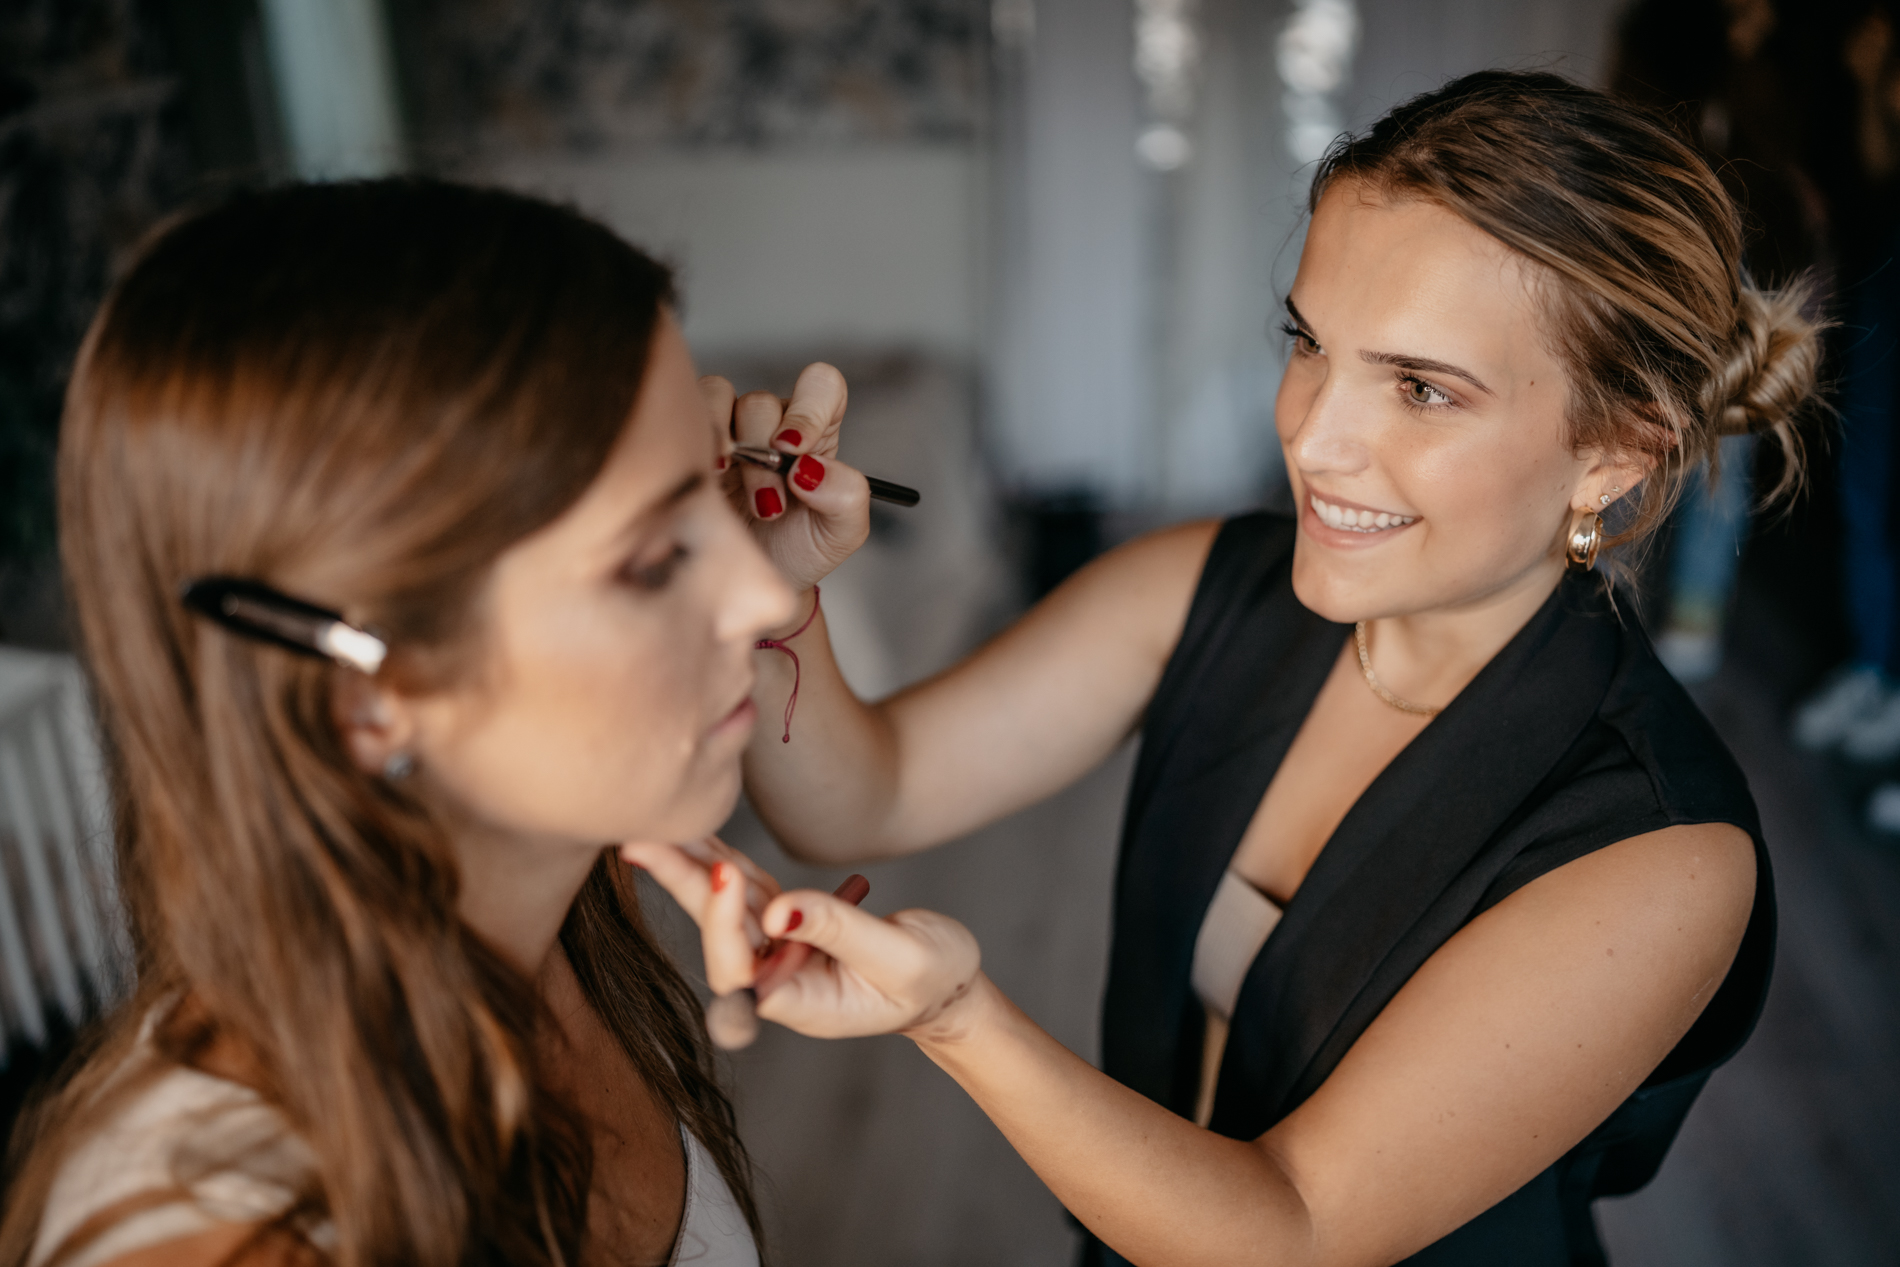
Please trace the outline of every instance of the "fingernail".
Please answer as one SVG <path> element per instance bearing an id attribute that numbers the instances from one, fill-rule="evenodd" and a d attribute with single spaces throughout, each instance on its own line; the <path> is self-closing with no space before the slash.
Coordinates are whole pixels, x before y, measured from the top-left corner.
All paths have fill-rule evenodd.
<path id="1" fill-rule="evenodd" d="M 795 429 L 785 429 L 776 434 L 771 443 L 776 446 L 795 449 L 802 444 L 802 433 Z"/>
<path id="2" fill-rule="evenodd" d="M 731 464 L 731 459 L 722 453 L 716 460 L 716 471 L 722 472 L 728 469 Z"/>
<path id="3" fill-rule="evenodd" d="M 755 494 L 755 506 L 758 517 L 762 519 L 769 519 L 777 516 L 783 512 L 783 503 L 776 489 L 766 487 L 758 490 Z"/>
<path id="4" fill-rule="evenodd" d="M 791 914 L 786 923 L 784 932 L 788 933 L 800 927 L 803 922 L 803 916 L 802 911 L 795 909 Z"/>
<path id="5" fill-rule="evenodd" d="M 730 882 L 727 863 L 717 863 L 713 868 L 711 874 L 711 884 L 714 892 L 722 892 Z"/>
<path id="6" fill-rule="evenodd" d="M 800 457 L 794 468 L 793 479 L 798 486 L 807 491 L 814 491 L 825 478 L 825 468 L 822 462 L 806 454 Z"/>

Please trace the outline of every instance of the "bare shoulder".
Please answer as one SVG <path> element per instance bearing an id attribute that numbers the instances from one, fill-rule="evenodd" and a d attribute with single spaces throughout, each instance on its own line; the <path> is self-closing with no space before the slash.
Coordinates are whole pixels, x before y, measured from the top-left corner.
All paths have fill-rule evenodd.
<path id="1" fill-rule="evenodd" d="M 1217 520 L 1200 520 L 1167 527 L 1138 537 L 1099 557 L 1056 590 L 1042 606 L 1053 617 L 1114 613 L 1115 622 L 1124 630 L 1139 631 L 1147 650 L 1165 659 L 1180 635 L 1206 560 L 1222 524 Z"/>
<path id="2" fill-rule="evenodd" d="M 1674 826 L 1632 837 L 1595 851 L 1541 877 L 1505 901 L 1527 908 L 1526 914 L 1553 914 L 1557 908 L 1613 913 L 1616 920 L 1637 923 L 1678 920 L 1670 930 L 1693 939 L 1699 935 L 1731 954 L 1741 938 L 1753 908 L 1757 873 L 1754 843 L 1745 831 L 1725 822 Z"/>
<path id="3" fill-rule="evenodd" d="M 1091 567 L 1105 574 L 1125 580 L 1138 579 L 1183 587 L 1191 594 L 1222 525 L 1220 520 L 1197 520 L 1170 526 L 1144 534 L 1110 551 Z"/>

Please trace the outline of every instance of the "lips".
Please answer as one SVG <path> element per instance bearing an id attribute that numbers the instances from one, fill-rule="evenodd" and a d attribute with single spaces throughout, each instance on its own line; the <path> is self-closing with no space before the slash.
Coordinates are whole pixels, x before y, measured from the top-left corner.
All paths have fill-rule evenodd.
<path id="1" fill-rule="evenodd" d="M 736 726 L 749 726 L 757 714 L 757 707 L 751 696 L 751 683 L 745 693 L 739 697 L 737 703 L 710 728 L 708 734 L 717 734 Z"/>
<path id="2" fill-rule="evenodd" d="M 1316 495 L 1309 495 L 1309 506 L 1322 523 L 1337 530 L 1365 534 L 1376 534 L 1401 528 L 1416 522 L 1417 516 L 1406 516 L 1391 512 L 1360 507 L 1350 507 L 1330 502 Z"/>

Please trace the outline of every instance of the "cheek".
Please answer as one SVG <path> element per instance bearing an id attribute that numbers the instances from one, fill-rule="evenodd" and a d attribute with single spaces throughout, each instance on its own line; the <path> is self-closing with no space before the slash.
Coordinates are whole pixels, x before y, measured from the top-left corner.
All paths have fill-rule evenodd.
<path id="1" fill-rule="evenodd" d="M 1545 420 L 1502 420 L 1500 425 L 1446 434 L 1423 429 L 1402 430 L 1389 467 L 1406 493 L 1438 534 L 1478 532 L 1498 540 L 1517 541 L 1529 536 L 1541 539 L 1560 514 L 1569 496 L 1575 461 L 1562 446 L 1559 433 Z"/>
<path id="2" fill-rule="evenodd" d="M 705 668 L 679 640 L 645 636 L 642 631 L 576 621 L 519 660 L 497 705 L 448 747 L 440 775 L 484 819 L 504 829 L 553 834 L 581 840 L 609 839 L 660 826 L 685 784 L 699 750 Z"/>

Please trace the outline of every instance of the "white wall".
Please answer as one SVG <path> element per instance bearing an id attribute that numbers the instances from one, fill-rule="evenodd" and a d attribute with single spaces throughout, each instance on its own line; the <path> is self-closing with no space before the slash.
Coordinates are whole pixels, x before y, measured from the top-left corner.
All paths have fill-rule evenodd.
<path id="1" fill-rule="evenodd" d="M 1481 69 L 1549 69 L 1597 86 L 1606 82 L 1614 21 L 1626 6 L 1626 0 L 1398 0 L 1357 0 L 1362 22 L 1361 49 L 1349 87 L 1342 93 L 1351 127 L 1364 129 L 1393 104 L 1438 86 L 1450 78 Z"/>
<path id="2" fill-rule="evenodd" d="M 982 166 L 976 150 L 960 146 L 889 146 L 799 152 L 722 150 L 524 156 L 491 161 L 468 175 L 574 203 L 679 268 L 688 338 L 702 363 L 726 355 L 797 354 L 832 346 L 860 349 L 913 348 L 968 363 L 975 359 L 982 273 Z"/>
<path id="3" fill-rule="evenodd" d="M 1155 466 L 1151 220 L 1155 189 L 1133 150 L 1142 115 L 1133 67 L 1133 7 L 1124 0 L 1036 0 L 1032 39 L 1004 55 L 1004 100 L 999 113 L 996 296 L 989 349 L 991 445 L 1006 479 L 1018 490 L 1035 493 L 1087 488 L 1121 505 L 1146 500 Z"/>

